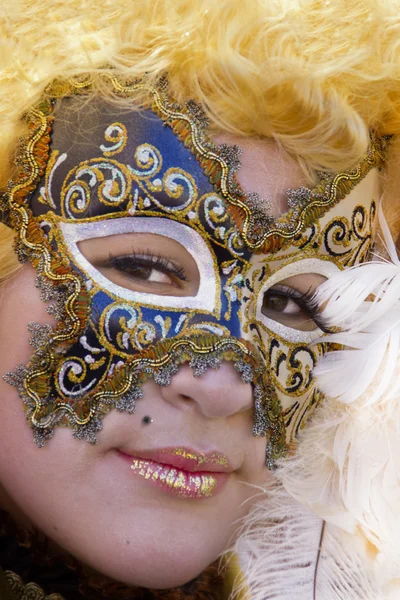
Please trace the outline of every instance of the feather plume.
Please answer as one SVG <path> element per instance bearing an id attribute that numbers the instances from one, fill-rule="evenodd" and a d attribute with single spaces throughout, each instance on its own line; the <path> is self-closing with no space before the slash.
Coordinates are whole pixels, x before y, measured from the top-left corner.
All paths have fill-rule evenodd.
<path id="1" fill-rule="evenodd" d="M 275 481 L 264 491 L 258 503 L 247 518 L 241 534 L 235 546 L 245 578 L 240 578 L 231 598 L 241 597 L 240 592 L 249 592 L 243 596 L 255 600 L 304 600 L 394 600 L 396 596 L 389 596 L 387 590 L 380 590 L 369 559 L 369 547 L 364 537 L 358 532 L 351 534 L 334 525 L 324 523 L 322 519 L 291 497 L 283 487 Z"/>
<path id="2" fill-rule="evenodd" d="M 321 360 L 314 373 L 318 387 L 328 396 L 308 427 L 300 436 L 295 455 L 283 462 L 277 475 L 290 495 L 355 540 L 361 536 L 366 546 L 365 559 L 376 580 L 376 588 L 385 600 L 399 594 L 400 554 L 400 293 L 400 263 L 382 213 L 379 220 L 391 261 L 378 260 L 344 271 L 323 284 L 317 294 L 317 299 L 324 307 L 323 316 L 342 329 L 324 338 L 342 345 L 343 349 L 330 352 Z M 373 596 L 354 596 L 369 600 Z"/>
<path id="3" fill-rule="evenodd" d="M 248 588 L 250 600 L 293 600 L 294 592 L 297 600 L 312 600 L 322 527 L 322 520 L 292 499 L 281 486 L 272 484 L 262 493 L 260 500 L 247 517 L 240 536 L 236 543 L 234 550 L 238 555 L 245 578 L 245 583 L 239 582 L 235 589 L 235 593 Z"/>

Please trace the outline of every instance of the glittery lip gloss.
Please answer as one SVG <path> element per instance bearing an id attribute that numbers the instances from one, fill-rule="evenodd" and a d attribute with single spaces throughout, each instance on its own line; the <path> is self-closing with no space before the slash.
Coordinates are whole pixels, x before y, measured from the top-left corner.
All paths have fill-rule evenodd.
<path id="1" fill-rule="evenodd" d="M 225 479 L 228 475 L 220 473 L 188 472 L 173 467 L 169 465 L 161 464 L 148 460 L 134 458 L 131 467 L 132 471 L 145 479 L 158 484 L 163 488 L 179 496 L 183 496 L 187 498 L 208 498 L 214 495 L 216 491 L 220 488 L 221 478 Z"/>
<path id="2" fill-rule="evenodd" d="M 208 453 L 199 453 L 183 448 L 167 448 L 146 452 L 138 452 L 139 456 L 129 453 L 129 455 L 122 451 L 126 458 L 130 458 L 133 473 L 158 486 L 168 493 L 186 498 L 203 499 L 209 498 L 217 494 L 224 486 L 233 470 L 225 456 L 216 452 Z"/>

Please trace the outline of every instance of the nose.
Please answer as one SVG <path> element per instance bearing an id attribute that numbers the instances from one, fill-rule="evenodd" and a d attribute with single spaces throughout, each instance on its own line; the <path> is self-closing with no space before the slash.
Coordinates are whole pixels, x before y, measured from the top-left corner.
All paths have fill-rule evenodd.
<path id="1" fill-rule="evenodd" d="M 223 362 L 219 369 L 209 369 L 198 377 L 194 377 L 191 367 L 184 363 L 173 377 L 171 382 L 168 386 L 161 388 L 161 394 L 166 401 L 183 410 L 194 408 L 207 418 L 216 418 L 227 417 L 250 409 L 253 405 L 253 393 L 251 384 L 243 382 L 239 374 L 230 362 Z"/>

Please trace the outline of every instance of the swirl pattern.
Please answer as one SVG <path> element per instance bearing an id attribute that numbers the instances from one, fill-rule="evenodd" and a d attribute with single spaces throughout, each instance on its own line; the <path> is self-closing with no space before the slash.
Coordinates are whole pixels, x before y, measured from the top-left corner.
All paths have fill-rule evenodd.
<path id="1" fill-rule="evenodd" d="M 117 121 L 107 105 L 99 104 L 89 143 L 83 144 L 78 132 L 72 136 L 56 118 L 54 126 L 50 87 L 46 98 L 26 116 L 31 130 L 19 162 L 23 167 L 18 179 L 10 184 L 6 208 L 18 236 L 17 249 L 21 261 L 30 260 L 38 272 L 38 285 L 43 300 L 51 303 L 50 312 L 57 316 L 58 326 L 45 337 L 39 325 L 35 330 L 35 354 L 27 366 L 18 368 L 7 379 L 18 388 L 37 445 L 44 445 L 59 425 L 71 427 L 76 438 L 95 443 L 105 414 L 114 409 L 132 414 L 143 395 L 141 387 L 150 377 L 159 385 L 168 385 L 180 366 L 187 362 L 197 378 L 208 368 L 218 368 L 222 360 L 230 361 L 246 383 L 254 385 L 254 434 L 266 437 L 266 461 L 269 467 L 282 455 L 319 400 L 311 372 L 326 346 L 303 331 L 267 321 L 258 308 L 268 282 L 301 258 L 342 269 L 366 259 L 370 250 L 375 217 L 374 168 L 382 163 L 387 140 L 372 139 L 370 151 L 356 170 L 331 175 L 320 174 L 316 188 L 287 191 L 289 211 L 275 219 L 255 195 L 245 195 L 235 174 L 239 165 L 235 149 L 215 145 L 206 133 L 204 116 L 191 105 L 180 106 L 169 97 L 165 87 L 148 87 L 145 81 L 131 82 L 104 75 L 113 92 L 128 97 L 139 89 L 150 98 L 141 111 L 121 112 Z M 196 253 L 211 264 L 202 272 L 212 283 L 200 306 L 194 297 L 141 302 L 139 296 L 119 295 L 116 286 L 97 278 L 64 241 L 63 225 L 95 223 L 106 230 L 113 219 L 161 220 L 165 238 L 176 224 L 202 238 L 192 255 L 198 267 L 201 263 Z M 67 82 L 62 90 L 73 98 L 91 91 L 90 77 L 82 83 Z M 358 184 L 365 186 L 358 195 Z"/>

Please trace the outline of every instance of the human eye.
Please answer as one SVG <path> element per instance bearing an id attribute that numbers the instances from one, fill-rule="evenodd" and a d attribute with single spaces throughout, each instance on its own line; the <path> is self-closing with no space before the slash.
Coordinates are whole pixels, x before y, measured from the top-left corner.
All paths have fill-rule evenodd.
<path id="1" fill-rule="evenodd" d="M 317 329 L 327 332 L 326 326 L 321 316 L 318 305 L 315 299 L 315 289 L 312 287 L 303 292 L 289 285 L 277 284 L 265 291 L 263 296 L 261 308 L 261 313 L 268 318 L 278 322 L 288 327 L 302 331 L 313 331 Z"/>
<path id="2" fill-rule="evenodd" d="M 133 251 L 128 254 L 116 256 L 110 252 L 108 260 L 99 265 L 104 271 L 112 270 L 134 284 L 135 282 L 148 285 L 149 287 L 161 285 L 170 286 L 175 288 L 182 289 L 189 278 L 183 267 L 175 262 L 163 256 L 154 254 L 150 250 L 144 251 Z"/>
<path id="3" fill-rule="evenodd" d="M 310 258 L 288 263 L 275 271 L 270 276 L 265 276 L 265 272 L 255 272 L 262 284 L 257 292 L 256 309 L 256 318 L 262 327 L 292 342 L 312 343 L 324 333 L 331 333 L 332 329 L 323 316 L 323 307 L 317 299 L 316 291 L 327 279 L 338 272 L 338 267 L 327 261 Z"/>
<path id="4" fill-rule="evenodd" d="M 103 278 L 103 286 L 112 290 L 112 285 L 118 286 L 118 292 L 124 294 L 123 290 L 157 296 L 196 296 L 200 283 L 200 276 L 196 261 L 186 248 L 175 240 L 164 236 L 141 233 L 134 233 L 82 240 L 79 245 L 79 250 L 90 264 L 90 270 L 96 279 L 99 273 Z"/>

